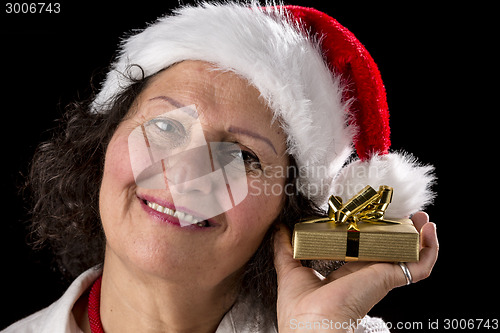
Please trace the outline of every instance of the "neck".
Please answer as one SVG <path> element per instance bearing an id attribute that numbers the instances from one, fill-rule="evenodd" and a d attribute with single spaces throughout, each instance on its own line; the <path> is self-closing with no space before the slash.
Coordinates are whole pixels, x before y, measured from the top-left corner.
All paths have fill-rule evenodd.
<path id="1" fill-rule="evenodd" d="M 214 332 L 225 314 L 235 302 L 239 287 L 236 279 L 232 278 L 212 288 L 208 288 L 196 283 L 192 276 L 187 276 L 182 283 L 174 283 L 130 268 L 115 257 L 110 259 L 106 254 L 102 281 L 100 311 L 104 332 L 198 332 L 202 333 Z"/>

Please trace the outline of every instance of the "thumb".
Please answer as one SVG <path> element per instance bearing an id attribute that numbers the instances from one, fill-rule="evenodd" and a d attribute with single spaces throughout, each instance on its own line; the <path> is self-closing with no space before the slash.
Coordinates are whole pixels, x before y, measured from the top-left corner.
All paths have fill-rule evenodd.
<path id="1" fill-rule="evenodd" d="M 278 281 L 286 275 L 290 271 L 295 268 L 302 266 L 299 260 L 293 259 L 293 251 L 291 243 L 291 238 L 289 229 L 284 225 L 280 224 L 274 236 L 274 263 L 277 273 Z"/>

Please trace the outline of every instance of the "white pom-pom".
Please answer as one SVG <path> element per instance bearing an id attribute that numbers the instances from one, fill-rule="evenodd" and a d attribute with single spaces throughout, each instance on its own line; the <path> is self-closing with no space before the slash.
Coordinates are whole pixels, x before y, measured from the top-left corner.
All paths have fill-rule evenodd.
<path id="1" fill-rule="evenodd" d="M 355 160 L 344 167 L 340 172 L 333 185 L 332 191 L 335 195 L 339 195 L 345 201 L 352 197 L 367 185 L 372 186 L 376 191 L 380 185 L 386 185 L 394 188 L 393 199 L 386 212 L 386 217 L 391 218 L 401 218 L 406 217 L 422 209 L 427 205 L 431 203 L 435 195 L 431 190 L 431 186 L 435 179 L 433 172 L 434 168 L 429 165 L 423 165 L 417 162 L 416 158 L 409 154 L 405 153 L 391 153 L 383 156 L 376 155 L 367 161 Z"/>

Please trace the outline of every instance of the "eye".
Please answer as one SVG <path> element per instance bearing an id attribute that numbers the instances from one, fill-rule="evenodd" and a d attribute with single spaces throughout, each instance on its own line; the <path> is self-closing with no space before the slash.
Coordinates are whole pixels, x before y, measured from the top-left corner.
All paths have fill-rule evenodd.
<path id="1" fill-rule="evenodd" d="M 240 153 L 244 163 L 247 168 L 248 169 L 252 170 L 257 169 L 261 169 L 261 166 L 259 158 L 256 155 L 249 151 L 245 150 L 241 150 Z"/>
<path id="2" fill-rule="evenodd" d="M 246 172 L 250 172 L 262 169 L 261 164 L 259 159 L 253 152 L 246 150 L 241 150 L 239 149 L 234 151 L 230 154 L 233 159 L 238 159 L 242 160 L 245 167 Z"/>
<path id="3" fill-rule="evenodd" d="M 261 164 L 259 158 L 251 150 L 247 150 L 240 147 L 237 143 L 227 142 L 220 142 L 216 143 L 212 143 L 210 144 L 214 158 L 216 158 L 220 166 L 225 166 L 230 164 L 236 166 L 244 167 L 247 172 L 255 171 L 261 168 Z M 232 163 L 236 160 L 241 162 L 239 163 Z"/>
<path id="4" fill-rule="evenodd" d="M 162 149 L 173 149 L 180 146 L 185 143 L 188 138 L 188 134 L 186 128 L 179 122 L 173 119 L 161 117 L 150 120 L 145 126 L 148 137 L 150 143 Z"/>
<path id="5" fill-rule="evenodd" d="M 151 121 L 153 122 L 153 124 L 160 130 L 164 132 L 173 132 L 177 130 L 177 128 L 172 122 L 172 121 L 161 119 L 155 119 Z"/>

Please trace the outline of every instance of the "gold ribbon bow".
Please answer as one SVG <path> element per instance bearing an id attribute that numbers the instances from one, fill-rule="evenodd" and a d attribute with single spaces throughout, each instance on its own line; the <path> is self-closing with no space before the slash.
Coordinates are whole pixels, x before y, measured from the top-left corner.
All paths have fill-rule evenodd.
<path id="1" fill-rule="evenodd" d="M 393 188 L 385 185 L 380 186 L 377 192 L 370 186 L 368 185 L 344 204 L 343 205 L 340 197 L 332 195 L 329 199 L 328 217 L 312 219 L 308 219 L 302 223 L 317 223 L 332 222 L 336 224 L 341 224 L 348 223 L 347 232 L 347 237 L 345 261 L 358 261 L 360 233 L 357 223 L 359 221 L 377 224 L 384 224 L 388 223 L 395 224 L 399 224 L 401 222 L 384 219 L 385 212 L 392 199 Z"/>
<path id="2" fill-rule="evenodd" d="M 329 199 L 328 217 L 312 219 L 307 219 L 304 223 L 314 223 L 333 222 L 337 224 L 349 223 L 348 231 L 359 231 L 357 224 L 358 221 L 380 224 L 388 223 L 397 224 L 401 222 L 384 219 L 385 212 L 392 199 L 393 188 L 385 185 L 380 186 L 377 192 L 369 185 L 368 185 L 350 199 L 344 205 L 340 197 L 332 195 Z"/>

